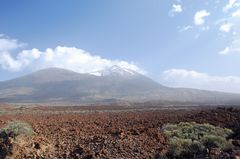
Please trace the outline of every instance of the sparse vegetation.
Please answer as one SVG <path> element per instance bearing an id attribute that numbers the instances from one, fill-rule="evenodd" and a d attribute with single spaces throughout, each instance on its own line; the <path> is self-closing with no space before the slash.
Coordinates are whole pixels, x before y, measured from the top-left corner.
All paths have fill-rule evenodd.
<path id="1" fill-rule="evenodd" d="M 5 110 L 1 108 L 0 109 L 0 115 L 4 114 L 5 112 Z"/>
<path id="2" fill-rule="evenodd" d="M 210 124 L 200 124 L 193 122 L 182 122 L 178 124 L 168 124 L 163 127 L 163 131 L 169 141 L 168 154 L 169 157 L 184 158 L 188 157 L 189 158 L 194 157 L 199 154 L 203 154 L 209 152 L 210 149 L 213 148 L 225 149 L 231 147 L 231 142 L 226 139 L 227 137 L 233 133 L 230 129 L 222 128 L 214 126 Z"/>
<path id="3" fill-rule="evenodd" d="M 240 116 L 239 117 L 240 110 L 237 106 L 232 110 L 227 108 L 215 109 L 200 108 L 202 109 L 185 109 L 181 110 L 173 108 L 166 110 L 141 111 L 132 110 L 137 107 L 103 106 L 92 106 L 91 108 L 86 106 L 61 107 L 51 106 L 38 106 L 34 107 L 29 107 L 21 113 L 13 113 L 17 110 L 7 106 L 4 110 L 11 111 L 11 114 L 5 114 L 0 116 L 0 158 L 13 158 L 17 159 L 28 158 L 122 158 L 153 158 L 158 159 L 162 158 L 187 159 L 202 159 L 206 158 L 216 159 L 239 158 L 240 154 L 239 126 Z M 18 122 L 25 122 L 30 123 L 36 132 L 32 135 L 22 135 L 14 136 L 12 127 L 19 126 Z M 197 123 L 179 123 L 185 121 L 194 121 Z M 206 124 L 196 124 L 199 123 L 211 123 L 214 125 Z M 10 128 L 7 134 L 6 128 Z M 232 134 L 231 130 L 235 131 Z M 162 128 L 160 132 L 159 127 Z"/>
<path id="4" fill-rule="evenodd" d="M 9 121 L 3 129 L 8 135 L 8 133 L 12 133 L 15 135 L 13 136 L 24 135 L 32 135 L 34 132 L 30 124 L 26 123 L 27 122 L 17 121 L 11 121 L 10 123 Z"/>
<path id="5" fill-rule="evenodd" d="M 34 132 L 30 124 L 26 123 L 27 122 L 17 121 L 11 121 L 6 124 L 5 127 L 0 130 L 0 158 L 5 158 L 8 156 L 12 156 L 13 146 L 13 142 L 12 142 L 14 138 L 20 135 L 32 135 Z"/>

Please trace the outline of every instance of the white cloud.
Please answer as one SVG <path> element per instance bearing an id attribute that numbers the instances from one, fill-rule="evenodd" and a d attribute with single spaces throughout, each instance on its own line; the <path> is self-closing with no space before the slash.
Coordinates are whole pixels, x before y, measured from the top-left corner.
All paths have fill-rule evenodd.
<path id="1" fill-rule="evenodd" d="M 240 9 L 236 10 L 236 11 L 232 13 L 232 17 L 240 17 Z"/>
<path id="2" fill-rule="evenodd" d="M 216 91 L 240 93 L 240 77 L 238 76 L 213 76 L 206 73 L 203 73 L 192 70 L 178 69 L 171 69 L 163 72 L 161 76 L 161 82 L 162 82 L 167 85 L 175 87 L 179 87 L 192 88 L 209 90 Z"/>
<path id="3" fill-rule="evenodd" d="M 183 11 L 182 8 L 183 7 L 179 4 L 173 4 L 172 7 L 173 11 L 179 13 Z"/>
<path id="4" fill-rule="evenodd" d="M 186 26 L 180 27 L 179 28 L 179 32 L 183 32 L 187 31 L 191 29 L 193 29 L 193 27 L 189 25 Z"/>
<path id="5" fill-rule="evenodd" d="M 174 16 L 175 14 L 180 13 L 183 11 L 182 6 L 179 4 L 174 4 L 173 3 L 172 8 L 169 12 L 169 13 L 170 16 Z"/>
<path id="6" fill-rule="evenodd" d="M 205 19 L 204 18 L 210 15 L 210 12 L 205 11 L 207 10 L 202 10 L 197 12 L 196 12 L 194 17 L 194 21 L 195 25 L 203 25 L 205 23 Z"/>
<path id="7" fill-rule="evenodd" d="M 225 23 L 221 25 L 219 29 L 220 31 L 225 32 L 230 32 L 231 29 L 233 25 L 232 23 Z"/>
<path id="8" fill-rule="evenodd" d="M 14 57 L 11 53 L 11 49 L 16 49 L 22 47 L 21 43 L 17 42 L 17 40 L 13 40 L 5 38 L 0 38 L 0 66 L 4 69 L 11 71 L 20 71 L 24 69 L 33 71 L 50 67 L 57 67 L 72 70 L 81 73 L 88 73 L 96 71 L 115 65 L 134 70 L 140 73 L 144 73 L 144 71 L 134 64 L 135 63 L 119 60 L 112 60 L 103 58 L 99 56 L 93 55 L 83 50 L 74 47 L 70 47 L 58 46 L 53 49 L 48 47 L 45 51 L 41 51 L 35 48 L 30 50 L 23 50 L 19 52 Z"/>
<path id="9" fill-rule="evenodd" d="M 229 0 L 227 5 L 223 8 L 223 11 L 227 11 L 232 8 L 237 4 L 237 2 L 236 4 L 237 0 Z"/>
<path id="10" fill-rule="evenodd" d="M 8 51 L 22 47 L 26 45 L 26 44 L 18 42 L 16 39 L 10 39 L 3 36 L 5 35 L 1 34 L 0 37 L 0 51 Z"/>
<path id="11" fill-rule="evenodd" d="M 26 44 L 18 42 L 16 39 L 11 39 L 4 36 L 6 35 L 2 34 L 0 36 L 0 65 L 5 69 L 12 68 L 10 69 L 17 70 L 20 66 L 20 65 L 17 61 L 12 58 L 9 52 L 10 51 L 20 48 L 26 45 Z"/>
<path id="12" fill-rule="evenodd" d="M 19 70 L 19 69 L 21 66 L 21 64 L 17 61 L 13 59 L 9 53 L 4 52 L 0 52 L 0 64 L 4 70 L 5 69 L 18 70 Z"/>
<path id="13" fill-rule="evenodd" d="M 224 8 L 226 8 L 230 9 L 234 7 L 235 8 L 230 11 L 232 12 L 227 12 L 227 16 L 224 18 L 218 21 L 220 23 L 216 24 L 216 25 L 220 24 L 219 29 L 221 31 L 227 33 L 231 31 L 232 31 L 232 34 L 224 35 L 223 37 L 228 39 L 229 43 L 228 41 L 229 44 L 225 46 L 225 48 L 221 51 L 218 54 L 225 55 L 232 53 L 240 53 L 240 32 L 240 9 L 234 9 L 240 7 L 240 2 L 239 0 L 237 1 L 229 1 L 228 5 Z M 218 34 L 221 35 L 223 34 Z"/>
<path id="14" fill-rule="evenodd" d="M 219 52 L 219 54 L 225 55 L 229 53 L 230 51 L 229 47 L 226 47 L 225 49 Z"/>
<path id="15" fill-rule="evenodd" d="M 231 44 L 223 50 L 218 53 L 224 55 L 231 53 L 240 53 L 240 38 L 237 39 L 231 42 Z"/>

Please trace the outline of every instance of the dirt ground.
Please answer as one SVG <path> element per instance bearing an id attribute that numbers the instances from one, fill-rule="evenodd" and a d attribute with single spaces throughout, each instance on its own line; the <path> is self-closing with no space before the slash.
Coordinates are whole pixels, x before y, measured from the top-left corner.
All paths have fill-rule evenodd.
<path id="1" fill-rule="evenodd" d="M 167 141 L 161 130 L 162 126 L 167 123 L 178 123 L 184 121 L 194 121 L 200 123 L 210 123 L 215 125 L 232 129 L 236 133 L 232 137 L 235 142 L 235 148 L 230 152 L 226 152 L 222 158 L 236 158 L 240 156 L 240 136 L 239 132 L 240 124 L 240 108 L 215 108 L 211 109 L 201 108 L 195 109 L 191 108 L 177 109 L 143 109 L 139 110 L 135 109 L 123 109 L 111 107 L 98 107 L 94 108 L 84 107 L 16 107 L 2 106 L 0 118 L 0 127 L 2 128 L 8 121 L 23 121 L 31 124 L 34 130 L 35 134 L 31 136 L 18 136 L 14 141 L 10 141 L 11 145 L 11 152 L 4 157 L 9 158 L 74 158 L 82 158 L 86 159 L 97 158 L 105 159 L 109 158 L 126 159 L 160 158 L 167 150 Z M 219 156 L 215 156 L 217 159 Z"/>

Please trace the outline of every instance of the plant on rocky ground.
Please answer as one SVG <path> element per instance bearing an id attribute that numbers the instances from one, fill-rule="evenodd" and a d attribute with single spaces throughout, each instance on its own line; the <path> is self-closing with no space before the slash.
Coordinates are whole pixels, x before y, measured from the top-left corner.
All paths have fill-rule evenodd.
<path id="1" fill-rule="evenodd" d="M 26 123 L 27 122 L 17 121 L 11 121 L 7 123 L 3 129 L 3 131 L 5 131 L 7 133 L 12 133 L 15 135 L 13 136 L 24 135 L 32 135 L 34 132 L 30 124 Z"/>
<path id="2" fill-rule="evenodd" d="M 12 155 L 13 147 L 13 142 L 12 142 L 15 137 L 21 135 L 32 135 L 34 132 L 30 124 L 29 124 L 25 122 L 17 121 L 11 121 L 6 124 L 4 128 L 0 129 L 0 158 L 5 158 Z"/>
<path id="3" fill-rule="evenodd" d="M 0 115 L 4 114 L 6 111 L 4 109 L 0 108 Z"/>
<path id="4" fill-rule="evenodd" d="M 233 133 L 232 130 L 211 125 L 212 124 L 200 124 L 193 122 L 182 122 L 178 124 L 167 124 L 163 127 L 163 131 L 169 141 L 168 154 L 169 157 L 178 158 L 184 158 L 188 157 L 193 158 L 198 155 L 202 154 L 213 148 L 225 149 L 231 146 L 231 142 L 226 139 L 227 137 Z"/>

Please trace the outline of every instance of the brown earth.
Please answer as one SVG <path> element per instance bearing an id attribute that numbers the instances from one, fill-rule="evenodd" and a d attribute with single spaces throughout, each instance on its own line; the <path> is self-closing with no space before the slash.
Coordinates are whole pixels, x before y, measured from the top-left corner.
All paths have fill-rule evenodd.
<path id="1" fill-rule="evenodd" d="M 89 159 L 92 158 L 99 158 L 103 159 L 112 158 L 135 158 L 160 158 L 167 150 L 167 141 L 160 128 L 167 123 L 176 123 L 184 121 L 193 121 L 201 123 L 210 123 L 217 126 L 226 127 L 235 131 L 232 137 L 235 147 L 227 152 L 217 152 L 208 158 L 236 158 L 240 156 L 240 109 L 236 108 L 192 109 L 157 109 L 140 111 L 136 109 L 123 109 L 111 107 L 98 107 L 95 109 L 87 107 L 2 107 L 3 110 L 0 116 L 0 127 L 3 127 L 9 121 L 22 121 L 30 123 L 34 130 L 35 134 L 31 136 L 19 136 L 14 139 L 11 137 L 4 141 L 5 145 L 0 145 L 0 148 L 7 145 L 9 152 L 1 156 L 8 158 L 79 158 Z"/>

